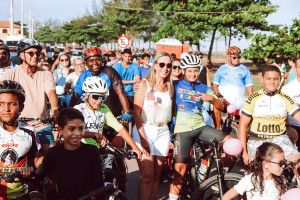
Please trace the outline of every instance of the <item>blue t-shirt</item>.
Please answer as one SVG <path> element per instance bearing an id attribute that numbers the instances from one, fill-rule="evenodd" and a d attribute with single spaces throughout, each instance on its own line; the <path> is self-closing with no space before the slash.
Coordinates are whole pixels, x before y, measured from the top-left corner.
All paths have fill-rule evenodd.
<path id="1" fill-rule="evenodd" d="M 292 67 L 289 72 L 288 80 L 289 82 L 293 81 L 296 77 L 296 75 L 294 71 L 293 72 Z"/>
<path id="2" fill-rule="evenodd" d="M 82 73 L 78 79 L 74 88 L 74 92 L 75 92 L 80 96 L 85 92 L 82 89 L 83 84 L 88 77 L 93 77 L 93 76 L 89 70 L 87 70 Z M 106 81 L 106 82 L 108 86 L 109 88 L 111 84 L 111 82 L 108 75 L 104 73 L 100 73 L 98 76 L 99 77 Z"/>
<path id="3" fill-rule="evenodd" d="M 126 68 L 123 67 L 122 63 L 118 63 L 114 68 L 120 75 L 122 80 L 130 81 L 134 79 L 136 75 L 140 75 L 140 73 L 138 65 L 134 63 L 130 63 L 130 65 Z M 125 84 L 124 87 L 125 93 L 130 96 L 134 96 L 133 88 L 133 84 Z"/>
<path id="4" fill-rule="evenodd" d="M 220 66 L 217 71 L 213 80 L 214 84 L 218 85 L 220 94 L 230 103 L 232 104 L 236 98 L 241 97 L 246 98 L 245 93 L 246 95 L 246 87 L 252 86 L 253 85 L 253 81 L 250 70 L 245 66 L 241 64 L 240 64 L 236 67 L 232 68 L 229 64 L 225 64 L 225 65 Z"/>
<path id="5" fill-rule="evenodd" d="M 142 65 L 139 69 L 141 77 L 141 79 L 144 77 L 151 68 L 151 66 L 150 66 L 147 68 L 146 68 L 143 66 Z"/>

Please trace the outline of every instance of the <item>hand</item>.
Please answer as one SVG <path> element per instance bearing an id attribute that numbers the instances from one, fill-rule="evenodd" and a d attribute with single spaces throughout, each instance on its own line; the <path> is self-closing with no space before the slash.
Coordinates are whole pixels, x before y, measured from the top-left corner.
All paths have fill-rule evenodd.
<path id="1" fill-rule="evenodd" d="M 245 167 L 249 165 L 249 164 L 252 160 L 248 153 L 246 152 L 245 151 L 242 155 L 244 168 Z"/>
<path id="2" fill-rule="evenodd" d="M 73 90 L 71 89 L 66 89 L 66 92 L 70 94 L 71 94 Z"/>
<path id="3" fill-rule="evenodd" d="M 145 156 L 150 156 L 150 150 L 151 152 L 150 147 L 148 142 L 145 138 L 141 137 L 140 136 L 141 140 L 142 151 Z"/>
<path id="4" fill-rule="evenodd" d="M 210 95 L 204 93 L 200 93 L 199 96 L 201 99 L 201 100 L 206 101 L 212 102 L 214 99 L 214 97 Z"/>
<path id="5" fill-rule="evenodd" d="M 99 143 L 101 147 L 105 147 L 106 143 L 108 143 L 110 142 L 106 139 L 108 138 L 106 138 L 102 135 L 98 133 L 95 134 L 95 135 L 97 139 L 97 141 L 96 139 L 97 143 Z"/>
<path id="6" fill-rule="evenodd" d="M 127 122 L 131 122 L 132 118 L 133 117 L 131 113 L 127 112 L 127 113 L 122 114 L 124 115 L 120 115 L 120 118 L 123 118 L 121 119 Z"/>
<path id="7" fill-rule="evenodd" d="M 138 157 L 136 157 L 140 160 L 142 160 L 142 156 L 143 154 L 141 150 L 139 149 L 132 149 L 132 151 L 136 153 Z"/>
<path id="8" fill-rule="evenodd" d="M 267 62 L 268 62 L 268 58 L 266 57 L 264 57 L 264 61 Z"/>
<path id="9" fill-rule="evenodd" d="M 133 85 L 133 90 L 135 93 L 141 90 L 142 89 L 141 85 L 140 87 L 138 83 L 140 82 L 138 82 Z"/>
<path id="10" fill-rule="evenodd" d="M 57 120 L 57 118 L 59 113 L 58 108 L 52 108 L 51 111 L 51 118 L 52 116 L 55 120 L 56 122 Z"/>
<path id="11" fill-rule="evenodd" d="M 19 168 L 20 173 L 26 178 L 29 178 L 31 173 L 31 167 L 24 166 L 24 167 Z M 32 177 L 33 180 L 35 177 Z"/>

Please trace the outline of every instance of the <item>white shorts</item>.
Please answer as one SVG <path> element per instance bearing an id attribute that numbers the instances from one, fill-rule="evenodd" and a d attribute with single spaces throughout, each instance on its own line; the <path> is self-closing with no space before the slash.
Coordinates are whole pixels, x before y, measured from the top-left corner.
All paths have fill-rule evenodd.
<path id="1" fill-rule="evenodd" d="M 149 123 L 144 124 L 143 122 L 143 126 L 147 141 L 148 141 L 150 148 L 150 155 L 163 156 L 167 156 L 169 151 L 170 141 L 170 135 L 168 126 L 166 125 L 159 127 L 154 125 L 150 125 Z M 132 131 L 132 137 L 138 147 L 142 150 L 141 146 L 140 137 L 136 126 L 135 125 Z"/>

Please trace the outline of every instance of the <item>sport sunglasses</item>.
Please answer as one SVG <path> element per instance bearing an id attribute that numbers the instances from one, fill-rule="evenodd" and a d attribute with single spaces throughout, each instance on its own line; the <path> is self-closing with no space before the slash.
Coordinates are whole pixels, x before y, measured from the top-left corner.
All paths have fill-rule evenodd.
<path id="1" fill-rule="evenodd" d="M 90 94 L 90 95 L 92 99 L 97 101 L 102 100 L 100 101 L 105 101 L 107 97 L 106 95 L 94 94 Z"/>

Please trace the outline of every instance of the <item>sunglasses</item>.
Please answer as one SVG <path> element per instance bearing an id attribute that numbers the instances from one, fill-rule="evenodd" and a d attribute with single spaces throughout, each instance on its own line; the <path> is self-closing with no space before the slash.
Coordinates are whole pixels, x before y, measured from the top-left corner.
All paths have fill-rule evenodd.
<path id="1" fill-rule="evenodd" d="M 178 66 L 174 65 L 173 68 L 175 71 L 177 68 L 180 69 L 180 66 Z"/>
<path id="2" fill-rule="evenodd" d="M 165 64 L 167 63 L 156 63 L 158 64 L 160 68 L 164 68 L 165 66 L 170 69 L 171 67 L 172 69 L 172 64 L 170 63 Z"/>
<path id="3" fill-rule="evenodd" d="M 235 57 L 231 56 L 233 60 L 234 59 L 235 60 L 236 59 L 240 59 L 240 56 Z"/>
<path id="4" fill-rule="evenodd" d="M 9 53 L 5 52 L 0 52 L 0 55 L 7 55 Z"/>
<path id="5" fill-rule="evenodd" d="M 66 61 L 66 62 L 70 60 L 68 59 L 63 59 L 59 60 L 62 62 Z"/>
<path id="6" fill-rule="evenodd" d="M 100 101 L 98 100 L 105 101 L 107 97 L 106 95 L 95 94 L 91 94 L 91 97 L 93 100 Z"/>
<path id="7" fill-rule="evenodd" d="M 33 57 L 35 54 L 38 58 L 41 54 L 40 52 L 36 52 L 30 51 L 32 52 L 24 52 L 30 55 L 30 57 Z"/>
<path id="8" fill-rule="evenodd" d="M 287 166 L 287 160 L 282 160 L 281 162 L 277 162 L 266 160 L 268 162 L 278 164 L 280 167 Z"/>

